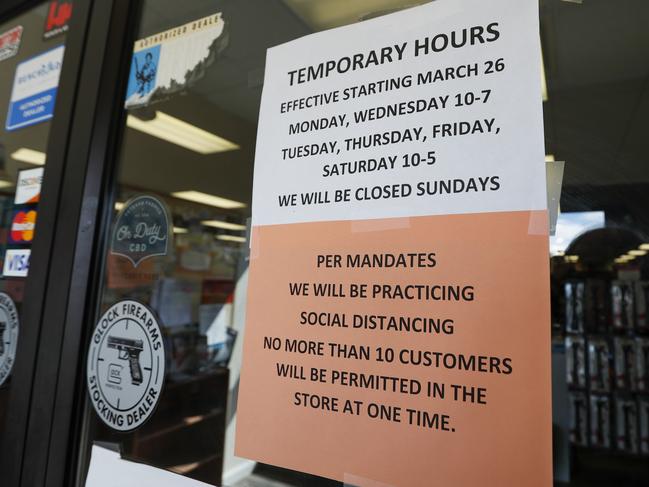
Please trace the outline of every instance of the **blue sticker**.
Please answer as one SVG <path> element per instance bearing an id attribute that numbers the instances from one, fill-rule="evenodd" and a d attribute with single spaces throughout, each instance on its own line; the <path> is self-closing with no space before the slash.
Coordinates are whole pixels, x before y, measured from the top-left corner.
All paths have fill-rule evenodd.
<path id="1" fill-rule="evenodd" d="M 41 122 L 50 119 L 53 115 L 60 74 L 63 60 L 64 46 L 59 46 L 20 63 L 16 68 L 6 122 L 6 130 L 13 130 Z"/>
<path id="2" fill-rule="evenodd" d="M 155 256 L 162 256 L 167 254 L 170 232 L 168 212 L 164 203 L 155 197 L 146 195 L 133 198 L 126 202 L 123 208 L 118 215 L 114 228 L 111 243 L 111 254 L 125 257 L 130 260 L 135 267 L 145 259 Z"/>
<path id="3" fill-rule="evenodd" d="M 157 73 L 160 59 L 161 45 L 157 45 L 150 48 L 141 50 L 134 53 L 133 56 L 126 95 L 127 105 L 135 104 L 145 102 L 150 96 L 156 88 Z"/>

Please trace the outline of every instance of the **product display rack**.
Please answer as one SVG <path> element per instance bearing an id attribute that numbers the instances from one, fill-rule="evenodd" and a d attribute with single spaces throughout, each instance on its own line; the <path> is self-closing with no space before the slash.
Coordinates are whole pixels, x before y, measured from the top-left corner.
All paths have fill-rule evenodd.
<path id="1" fill-rule="evenodd" d="M 610 273 L 593 273 L 581 272 L 561 282 L 562 321 L 553 328 L 554 342 L 563 340 L 565 345 L 566 366 L 570 411 L 570 441 L 578 448 L 611 452 L 618 455 L 642 457 L 649 456 L 649 344 L 649 327 L 646 312 L 649 301 L 649 281 L 639 280 L 639 274 L 627 273 L 621 276 Z"/>

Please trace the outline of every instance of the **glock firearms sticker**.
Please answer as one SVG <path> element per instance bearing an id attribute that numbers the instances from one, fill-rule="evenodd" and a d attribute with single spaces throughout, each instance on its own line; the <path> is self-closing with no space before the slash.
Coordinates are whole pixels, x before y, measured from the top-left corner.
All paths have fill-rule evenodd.
<path id="1" fill-rule="evenodd" d="M 18 338 L 19 324 L 17 309 L 12 299 L 8 294 L 1 292 L 0 295 L 0 386 L 4 383 L 10 374 L 15 360 L 17 342 Z"/>
<path id="2" fill-rule="evenodd" d="M 123 300 L 110 307 L 100 319 L 93 333 L 88 355 L 87 370 L 87 384 L 92 404 L 101 420 L 112 429 L 120 431 L 130 431 L 139 427 L 151 417 L 160 397 L 165 374 L 165 354 L 162 333 L 156 317 L 148 307 L 136 301 L 130 300 Z"/>
<path id="3" fill-rule="evenodd" d="M 153 196 L 143 195 L 128 200 L 118 215 L 113 231 L 111 242 L 111 254 L 122 256 L 130 260 L 134 267 L 147 258 L 166 255 L 170 237 L 168 212 L 164 203 Z"/>

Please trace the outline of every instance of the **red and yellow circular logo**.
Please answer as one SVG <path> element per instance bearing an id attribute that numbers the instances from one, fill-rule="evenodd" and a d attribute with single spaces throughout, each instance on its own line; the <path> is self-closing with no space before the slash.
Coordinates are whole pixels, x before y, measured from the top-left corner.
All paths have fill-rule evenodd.
<path id="1" fill-rule="evenodd" d="M 15 242 L 21 243 L 22 242 L 31 242 L 33 239 L 37 213 L 34 209 L 29 211 L 20 211 L 15 214 L 11 227 L 11 239 Z"/>

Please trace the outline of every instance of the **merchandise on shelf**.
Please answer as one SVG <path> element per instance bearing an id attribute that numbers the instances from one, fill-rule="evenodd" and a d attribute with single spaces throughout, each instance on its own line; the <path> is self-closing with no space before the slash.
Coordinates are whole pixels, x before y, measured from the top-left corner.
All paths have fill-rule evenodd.
<path id="1" fill-rule="evenodd" d="M 584 297 L 585 287 L 583 281 L 567 281 L 564 285 L 566 324 L 566 331 L 573 333 L 582 333 L 584 330 Z"/>
<path id="2" fill-rule="evenodd" d="M 615 337 L 614 341 L 616 388 L 626 390 L 636 390 L 636 344 L 634 338 L 619 337 Z"/>
<path id="3" fill-rule="evenodd" d="M 573 444 L 581 446 L 588 446 L 588 407 L 586 394 L 582 392 L 572 392 L 569 397 L 570 405 L 570 439 Z"/>
<path id="4" fill-rule="evenodd" d="M 618 450 L 634 454 L 639 452 L 639 447 L 638 415 L 637 404 L 635 400 L 628 398 L 617 397 L 616 402 L 616 445 Z"/>
<path id="5" fill-rule="evenodd" d="M 611 425 L 610 416 L 611 412 L 610 403 L 610 399 L 608 396 L 596 395 L 590 395 L 590 445 L 595 447 L 606 448 L 610 448 L 611 444 Z"/>
<path id="6" fill-rule="evenodd" d="M 567 367 L 567 382 L 570 387 L 577 388 L 586 388 L 586 351 L 584 338 L 568 336 L 565 340 L 566 347 Z"/>
<path id="7" fill-rule="evenodd" d="M 635 286 L 636 308 L 636 323 L 638 331 L 643 332 L 649 331 L 649 320 L 647 316 L 647 309 L 649 305 L 649 281 L 637 281 Z"/>
<path id="8" fill-rule="evenodd" d="M 639 400 L 638 405 L 638 410 L 640 429 L 640 452 L 645 455 L 649 455 L 649 397 L 644 397 Z"/>
<path id="9" fill-rule="evenodd" d="M 609 392 L 611 388 L 610 346 L 607 340 L 603 338 L 592 338 L 588 340 L 588 358 L 589 378 L 590 390 L 596 392 Z"/>
<path id="10" fill-rule="evenodd" d="M 611 288 L 613 326 L 617 329 L 624 330 L 632 330 L 634 326 L 635 309 L 634 296 L 635 282 L 626 280 L 612 281 Z"/>
<path id="11" fill-rule="evenodd" d="M 609 293 L 607 281 L 603 279 L 587 279 L 585 285 L 584 308 L 585 306 L 584 314 L 585 318 L 584 327 L 588 332 L 595 333 L 606 333 L 609 321 L 608 314 L 609 307 L 608 302 Z"/>
<path id="12" fill-rule="evenodd" d="M 636 358 L 637 380 L 637 390 L 645 392 L 649 391 L 649 338 L 636 338 Z"/>

